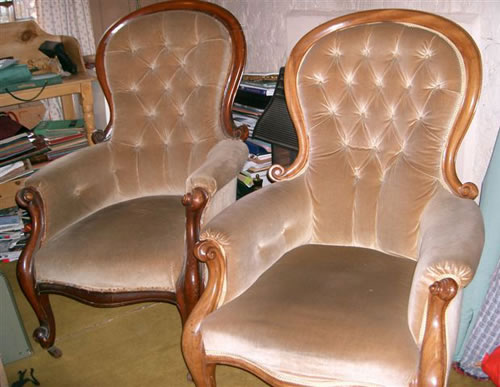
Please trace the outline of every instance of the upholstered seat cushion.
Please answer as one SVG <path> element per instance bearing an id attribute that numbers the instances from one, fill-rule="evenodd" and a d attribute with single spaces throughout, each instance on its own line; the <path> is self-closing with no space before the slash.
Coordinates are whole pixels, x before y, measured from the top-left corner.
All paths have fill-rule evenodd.
<path id="1" fill-rule="evenodd" d="M 214 312 L 202 322 L 202 335 L 207 355 L 231 357 L 248 362 L 281 380 L 309 385 L 324 382 L 328 385 L 337 384 L 406 386 L 416 374 L 418 362 L 418 349 L 409 330 L 407 317 L 408 299 L 415 261 L 363 248 L 319 245 L 305 245 L 290 251 L 259 278 L 246 292 Z"/>
<path id="2" fill-rule="evenodd" d="M 66 228 L 53 238 L 36 253 L 35 266 L 37 282 L 47 282 L 78 287 L 84 289 L 96 291 L 159 290 L 175 291 L 175 284 L 183 263 L 185 218 L 180 196 L 150 196 L 118 203 L 100 210 Z"/>

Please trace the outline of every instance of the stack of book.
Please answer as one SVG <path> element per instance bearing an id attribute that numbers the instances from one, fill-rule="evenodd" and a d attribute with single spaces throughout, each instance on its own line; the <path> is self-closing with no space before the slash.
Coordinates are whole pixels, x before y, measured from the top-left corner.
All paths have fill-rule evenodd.
<path id="1" fill-rule="evenodd" d="M 12 208 L 0 209 L 0 261 L 5 262 L 13 261 L 18 259 L 28 239 L 28 227 L 24 225 L 30 222 L 27 212 L 16 207 L 10 207 Z"/>
<path id="2" fill-rule="evenodd" d="M 84 122 L 82 118 L 77 120 L 69 120 L 41 121 L 34 129 L 34 133 L 38 136 L 43 137 L 50 150 L 41 157 L 39 157 L 32 159 L 33 162 L 46 161 L 51 161 L 85 147 L 89 146 L 84 126 Z"/>
<path id="3" fill-rule="evenodd" d="M 48 152 L 49 149 L 42 139 L 30 133 L 22 133 L 17 135 L 6 138 L 0 141 L 0 168 L 3 167 L 8 166 L 18 161 L 25 160 L 38 155 Z"/>
<path id="4" fill-rule="evenodd" d="M 24 161 L 19 161 L 0 167 L 0 184 L 5 183 L 28 176 L 36 171 L 30 167 L 29 163 L 23 160 Z"/>
<path id="5" fill-rule="evenodd" d="M 266 177 L 267 171 L 271 165 L 272 158 L 271 154 L 272 148 L 270 144 L 253 138 L 253 130 L 257 122 L 265 110 L 274 94 L 278 74 L 274 73 L 263 74 L 247 73 L 243 77 L 237 92 L 233 106 L 233 119 L 237 125 L 246 125 L 249 130 L 249 138 L 245 141 L 249 151 L 249 158 L 238 177 L 238 184 L 237 197 L 239 198 L 253 191 L 257 188 L 255 181 L 259 181 L 259 187 L 270 183 Z"/>
<path id="6" fill-rule="evenodd" d="M 244 75 L 237 92 L 233 106 L 233 119 L 237 125 L 245 124 L 249 130 L 249 137 L 251 137 L 256 123 L 264 111 L 274 93 L 277 78 L 277 74 L 261 74 L 249 73 Z"/>

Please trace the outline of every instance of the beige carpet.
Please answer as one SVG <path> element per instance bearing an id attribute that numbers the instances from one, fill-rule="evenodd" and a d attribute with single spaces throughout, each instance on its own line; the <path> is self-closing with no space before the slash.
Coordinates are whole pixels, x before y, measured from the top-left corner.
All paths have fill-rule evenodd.
<path id="1" fill-rule="evenodd" d="M 167 304 L 141 304 L 127 307 L 99 309 L 87 306 L 63 297 L 51 296 L 54 311 L 56 318 L 57 336 L 56 343 L 64 353 L 60 359 L 54 359 L 33 342 L 34 354 L 30 357 L 5 365 L 9 382 L 17 381 L 17 371 L 31 368 L 35 368 L 35 375 L 43 387 L 96 387 L 195 386 L 186 380 L 187 370 L 184 364 L 180 349 L 181 324 L 175 307 Z M 0 263 L 0 270 L 4 272 L 11 283 L 28 336 L 37 326 L 36 317 L 22 294 L 15 280 L 15 264 Z M 263 382 L 246 372 L 229 367 L 219 366 L 217 370 L 217 386 L 222 387 L 235 387 L 266 386 Z M 486 387 L 495 386 L 490 382 L 480 382 L 458 375 L 453 370 L 449 386 L 479 386 Z"/>

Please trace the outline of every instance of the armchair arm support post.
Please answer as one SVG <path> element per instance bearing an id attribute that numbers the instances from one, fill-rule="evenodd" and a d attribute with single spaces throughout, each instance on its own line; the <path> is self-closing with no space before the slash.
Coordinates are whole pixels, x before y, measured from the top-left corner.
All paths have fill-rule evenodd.
<path id="1" fill-rule="evenodd" d="M 19 206 L 29 212 L 31 219 L 31 227 L 30 236 L 26 246 L 23 250 L 21 255 L 17 264 L 17 277 L 21 288 L 36 314 L 38 318 L 40 325 L 33 333 L 34 339 L 41 344 L 43 348 L 51 348 L 55 340 L 55 320 L 46 294 L 41 295 L 37 292 L 35 279 L 34 256 L 40 245 L 45 229 L 45 214 L 43 208 L 43 202 L 40 193 L 35 189 L 30 186 L 19 191 L 16 196 L 16 201 Z"/>
<path id="2" fill-rule="evenodd" d="M 208 270 L 208 280 L 206 288 L 193 310 L 184 326 L 182 337 L 182 349 L 184 358 L 195 383 L 198 386 L 215 387 L 215 367 L 207 363 L 201 336 L 201 322 L 207 315 L 214 311 L 222 294 L 226 268 L 224 249 L 215 241 L 211 240 L 204 240 L 196 244 L 194 252 L 197 259 L 207 264 Z"/>
<path id="3" fill-rule="evenodd" d="M 98 129 L 94 131 L 91 136 L 92 141 L 94 144 L 98 144 L 104 142 L 106 139 L 106 132 L 100 129 Z"/>
<path id="4" fill-rule="evenodd" d="M 446 340 L 446 331 L 445 316 L 447 307 L 458 291 L 458 285 L 455 280 L 449 278 L 445 278 L 435 282 L 429 287 L 429 296 L 425 332 L 422 344 L 418 374 L 417 386 L 444 386 L 446 377 L 447 365 Z"/>
<path id="5" fill-rule="evenodd" d="M 194 188 L 193 191 L 184 195 L 182 202 L 185 207 L 186 217 L 186 236 L 185 234 L 186 251 L 185 264 L 176 285 L 176 297 L 183 324 L 185 323 L 189 315 L 196 303 L 199 299 L 203 290 L 202 278 L 200 265 L 194 254 L 195 245 L 199 240 L 202 213 L 208 201 L 209 196 L 207 192 L 201 188 Z"/>

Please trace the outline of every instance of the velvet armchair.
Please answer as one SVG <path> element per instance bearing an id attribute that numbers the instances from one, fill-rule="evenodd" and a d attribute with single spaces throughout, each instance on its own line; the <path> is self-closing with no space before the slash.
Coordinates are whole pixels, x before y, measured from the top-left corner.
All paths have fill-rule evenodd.
<path id="1" fill-rule="evenodd" d="M 98 47 L 96 63 L 98 78 L 109 105 L 111 116 L 106 131 L 95 132 L 93 138 L 98 144 L 55 161 L 29 178 L 17 197 L 18 204 L 30 212 L 33 228 L 29 241 L 20 258 L 17 268 L 18 279 L 40 322 L 34 333 L 35 339 L 57 357 L 62 353 L 55 347 L 55 323 L 48 294 L 60 294 L 94 306 L 109 307 L 149 301 L 168 302 L 178 306 L 183 322 L 202 292 L 202 281 L 199 267 L 192 250 L 199 236 L 200 224 L 234 201 L 236 194 L 236 177 L 247 157 L 247 148 L 240 138 L 245 136 L 244 131 L 232 126 L 231 107 L 242 73 L 246 53 L 245 40 L 239 23 L 227 10 L 209 3 L 188 0 L 159 3 L 138 10 L 116 22 L 104 35 Z"/>
<path id="2" fill-rule="evenodd" d="M 183 354 L 197 386 L 215 386 L 215 365 L 224 363 L 250 371 L 271 385 L 316 386 L 444 386 L 455 345 L 462 290 L 472 279 L 482 250 L 484 234 L 482 216 L 473 199 L 477 194 L 476 185 L 459 181 L 454 163 L 458 148 L 472 118 L 481 85 L 481 56 L 473 40 L 461 27 L 442 17 L 417 11 L 385 9 L 361 12 L 341 17 L 317 27 L 302 38 L 292 51 L 285 69 L 285 91 L 289 111 L 298 134 L 300 152 L 291 167 L 272 166 L 270 176 L 276 182 L 234 203 L 205 225 L 194 253 L 208 268 L 208 283 L 183 329 Z"/>

